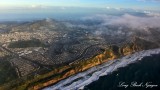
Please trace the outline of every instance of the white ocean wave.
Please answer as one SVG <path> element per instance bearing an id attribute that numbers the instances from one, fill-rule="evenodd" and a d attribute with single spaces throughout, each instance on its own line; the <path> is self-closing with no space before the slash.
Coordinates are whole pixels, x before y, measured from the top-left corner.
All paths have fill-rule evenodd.
<path id="1" fill-rule="evenodd" d="M 128 65 L 129 64 L 136 62 L 140 60 L 142 60 L 143 57 L 150 56 L 153 54 L 159 54 L 160 52 L 160 48 L 158 49 L 146 50 L 134 53 L 134 54 L 123 57 L 119 59 L 113 60 L 112 60 L 101 65 L 99 65 L 87 70 L 87 71 L 82 72 L 72 76 L 66 79 L 65 79 L 54 85 L 43 89 L 44 90 L 77 90 L 82 89 L 87 85 L 99 79 L 100 76 L 109 75 L 107 74 L 111 73 L 121 67 L 124 67 Z"/>

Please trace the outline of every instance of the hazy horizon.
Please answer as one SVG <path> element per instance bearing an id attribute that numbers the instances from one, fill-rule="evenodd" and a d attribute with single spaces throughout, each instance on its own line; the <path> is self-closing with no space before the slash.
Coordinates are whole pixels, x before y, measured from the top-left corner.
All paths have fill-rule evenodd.
<path id="1" fill-rule="evenodd" d="M 160 6 L 160 0 L 93 0 L 95 1 L 91 0 L 40 0 L 42 1 L 36 0 L 20 0 L 22 1 L 16 0 L 4 0 L 6 1 L 1 1 L 0 6 L 0 21 L 20 21 L 27 20 L 27 21 L 40 19 L 51 18 L 63 20 L 64 19 L 79 19 L 83 17 L 90 16 L 98 14 L 110 14 L 112 15 L 130 13 L 154 13 L 159 14 L 160 12 L 159 10 Z"/>
<path id="2" fill-rule="evenodd" d="M 160 0 L 93 0 L 95 1 L 91 0 L 19 0 L 21 1 L 17 0 L 4 0 L 6 1 L 1 1 L 0 5 L 1 9 L 13 8 L 16 9 L 22 8 L 31 9 L 36 8 L 38 9 L 58 6 L 61 7 L 86 7 L 107 8 L 109 7 L 114 8 L 129 8 L 136 9 L 153 10 L 158 10 L 159 7 L 160 9 Z"/>

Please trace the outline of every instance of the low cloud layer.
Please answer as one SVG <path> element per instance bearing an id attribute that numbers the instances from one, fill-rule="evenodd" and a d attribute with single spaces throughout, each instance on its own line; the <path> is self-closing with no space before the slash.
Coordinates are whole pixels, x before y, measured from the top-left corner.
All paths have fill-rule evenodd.
<path id="1" fill-rule="evenodd" d="M 157 27 L 155 28 L 160 27 L 160 23 L 159 25 L 160 21 L 160 17 L 141 17 L 135 16 L 128 14 L 126 14 L 120 17 L 115 18 L 117 19 L 113 19 L 109 22 L 105 24 L 121 25 L 125 25 L 132 28 L 145 28 L 149 27 L 152 28 Z"/>
<path id="2" fill-rule="evenodd" d="M 112 25 L 125 26 L 131 28 L 137 29 L 150 28 L 160 28 L 160 17 L 148 16 L 149 17 L 145 16 L 147 17 L 136 16 L 129 14 L 125 14 L 121 16 L 117 16 L 103 15 L 96 15 L 91 17 L 85 18 L 83 19 L 96 20 L 101 20 L 103 21 L 102 25 Z"/>

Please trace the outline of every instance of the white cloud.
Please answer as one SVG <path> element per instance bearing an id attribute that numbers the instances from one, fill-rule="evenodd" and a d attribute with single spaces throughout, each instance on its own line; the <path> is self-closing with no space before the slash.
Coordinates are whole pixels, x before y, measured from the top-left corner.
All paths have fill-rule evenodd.
<path id="1" fill-rule="evenodd" d="M 118 25 L 123 25 L 133 28 L 141 28 L 150 27 L 151 28 L 156 27 L 160 27 L 159 22 L 160 24 L 160 17 L 141 17 L 135 16 L 128 14 L 126 14 L 120 17 L 118 17 L 115 19 L 109 20 L 111 21 L 107 23 L 109 24 Z"/>
<path id="2" fill-rule="evenodd" d="M 32 4 L 34 5 L 29 6 L 29 8 L 34 9 L 44 9 L 49 7 L 42 5 L 36 5 Z"/>
<path id="3" fill-rule="evenodd" d="M 115 16 L 100 14 L 102 15 L 97 15 L 89 17 L 86 17 L 82 19 L 96 20 L 100 20 L 104 22 L 102 24 L 103 26 L 108 25 L 112 25 L 125 26 L 130 28 L 139 29 L 143 29 L 148 27 L 153 28 L 160 28 L 160 18 L 158 15 L 157 17 L 153 16 L 145 16 L 147 17 L 136 16 L 129 14 L 125 14 L 121 16 Z"/>

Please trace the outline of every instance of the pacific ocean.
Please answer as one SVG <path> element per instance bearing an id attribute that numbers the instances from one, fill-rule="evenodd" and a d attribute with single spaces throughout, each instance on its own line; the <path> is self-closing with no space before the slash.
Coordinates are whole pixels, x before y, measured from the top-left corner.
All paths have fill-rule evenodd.
<path id="1" fill-rule="evenodd" d="M 160 90 L 160 54 L 154 54 L 156 55 L 148 56 L 144 57 L 142 60 L 135 63 L 133 63 L 125 67 L 120 68 L 117 70 L 105 76 L 100 77 L 97 81 L 95 81 L 90 84 L 86 86 L 85 86 L 84 90 L 147 90 Z"/>

